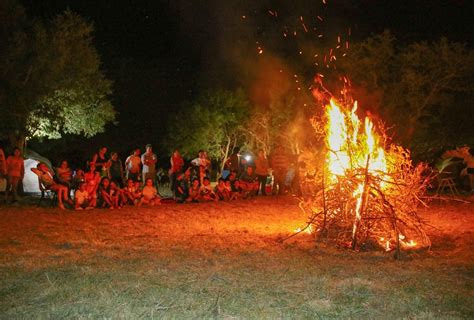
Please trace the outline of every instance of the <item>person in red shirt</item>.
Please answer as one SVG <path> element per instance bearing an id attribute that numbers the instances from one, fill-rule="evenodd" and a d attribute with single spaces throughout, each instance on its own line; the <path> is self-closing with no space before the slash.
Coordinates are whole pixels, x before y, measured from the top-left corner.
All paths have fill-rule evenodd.
<path id="1" fill-rule="evenodd" d="M 169 171 L 170 183 L 170 187 L 174 195 L 177 176 L 180 172 L 181 174 L 184 165 L 184 161 L 181 155 L 180 154 L 179 150 L 175 150 L 172 155 L 170 159 L 170 161 L 171 167 Z"/>

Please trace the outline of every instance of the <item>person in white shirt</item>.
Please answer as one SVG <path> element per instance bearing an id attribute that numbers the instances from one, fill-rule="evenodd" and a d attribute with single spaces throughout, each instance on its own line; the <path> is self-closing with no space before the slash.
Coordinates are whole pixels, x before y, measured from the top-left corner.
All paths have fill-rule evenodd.
<path id="1" fill-rule="evenodd" d="M 147 144 L 146 147 L 146 151 L 141 157 L 141 161 L 143 166 L 142 169 L 143 180 L 141 180 L 145 182 L 148 179 L 152 179 L 153 183 L 154 184 L 155 184 L 156 178 L 156 171 L 155 166 L 157 162 L 157 156 L 153 153 L 151 144 Z"/>
<path id="2" fill-rule="evenodd" d="M 126 171 L 126 177 L 127 179 L 131 179 L 135 182 L 140 180 L 141 160 L 140 154 L 141 152 L 139 148 L 138 148 L 133 151 L 133 153 L 126 159 L 125 163 Z"/>

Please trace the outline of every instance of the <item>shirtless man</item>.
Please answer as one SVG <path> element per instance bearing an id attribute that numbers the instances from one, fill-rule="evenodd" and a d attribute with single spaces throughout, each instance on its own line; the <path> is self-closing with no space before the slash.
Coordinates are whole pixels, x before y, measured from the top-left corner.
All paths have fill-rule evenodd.
<path id="1" fill-rule="evenodd" d="M 12 155 L 9 156 L 6 161 L 6 166 L 7 186 L 5 194 L 5 201 L 8 202 L 9 193 L 13 193 L 13 201 L 18 201 L 18 192 L 17 194 L 19 182 L 23 180 L 24 174 L 24 160 L 22 156 L 19 148 L 15 148 Z"/>

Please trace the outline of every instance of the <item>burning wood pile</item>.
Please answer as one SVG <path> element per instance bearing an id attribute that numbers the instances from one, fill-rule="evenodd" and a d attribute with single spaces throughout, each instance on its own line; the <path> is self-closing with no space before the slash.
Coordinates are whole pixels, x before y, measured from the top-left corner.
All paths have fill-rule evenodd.
<path id="1" fill-rule="evenodd" d="M 350 247 L 354 250 L 368 249 L 379 247 L 387 251 L 395 250 L 398 255 L 400 250 L 430 246 L 430 241 L 423 229 L 423 223 L 417 214 L 417 207 L 423 202 L 420 198 L 424 193 L 428 185 L 428 179 L 423 175 L 426 165 L 413 166 L 409 152 L 401 147 L 393 145 L 387 146 L 384 132 L 377 133 L 372 122 L 367 116 L 363 124 L 356 114 L 357 102 L 352 105 L 345 105 L 332 99 L 326 107 L 323 126 L 315 125 L 316 131 L 325 141 L 324 165 L 320 167 L 306 163 L 305 172 L 302 185 L 305 195 L 299 206 L 308 214 L 309 220 L 305 228 L 296 231 L 301 232 L 305 231 L 313 233 L 318 241 L 330 240 L 340 245 Z"/>

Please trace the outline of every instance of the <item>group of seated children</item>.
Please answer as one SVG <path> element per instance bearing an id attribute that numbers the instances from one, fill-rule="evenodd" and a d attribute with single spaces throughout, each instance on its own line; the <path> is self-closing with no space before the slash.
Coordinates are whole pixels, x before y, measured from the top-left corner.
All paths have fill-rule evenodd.
<path id="1" fill-rule="evenodd" d="M 91 164 L 88 171 L 77 170 L 75 175 L 67 179 L 59 174 L 56 178 L 47 166 L 43 163 L 39 163 L 36 168 L 31 169 L 38 177 L 41 184 L 45 189 L 53 191 L 57 194 L 58 204 L 59 208 L 65 209 L 64 202 L 78 210 L 95 208 L 97 207 L 115 209 L 121 208 L 125 205 L 133 205 L 140 206 L 145 204 L 152 206 L 160 204 L 161 200 L 155 187 L 152 179 L 147 179 L 143 188 L 139 182 L 135 182 L 131 179 L 127 179 L 125 188 L 121 188 L 117 182 L 107 177 L 101 177 L 99 172 L 95 170 L 95 165 Z M 74 202 L 70 197 L 70 189 L 75 189 L 74 196 Z"/>
<path id="2" fill-rule="evenodd" d="M 144 204 L 152 206 L 161 204 L 161 199 L 158 194 L 158 192 L 153 183 L 152 179 L 147 179 L 142 189 L 140 182 L 135 182 L 131 179 L 128 179 L 125 187 L 121 188 L 115 181 L 111 181 L 108 177 L 102 177 L 98 183 L 97 179 L 81 182 L 74 195 L 75 205 L 75 210 L 90 209 L 97 207 L 113 209 L 119 209 L 126 205 L 131 205 L 140 206 Z"/>
<path id="3" fill-rule="evenodd" d="M 236 172 L 232 172 L 225 178 L 219 178 L 217 185 L 213 188 L 210 183 L 210 179 L 206 176 L 201 179 L 198 177 L 191 177 L 190 169 L 183 173 L 178 174 L 174 192 L 175 201 L 179 203 L 192 202 L 226 201 L 228 201 L 243 198 L 249 198 L 257 194 L 259 189 L 259 184 L 254 173 L 254 167 L 248 166 L 238 179 Z"/>

